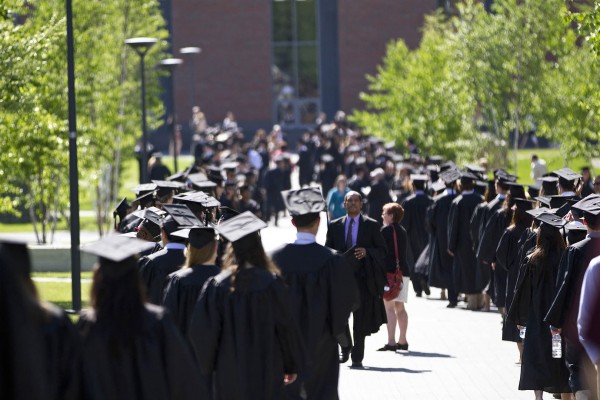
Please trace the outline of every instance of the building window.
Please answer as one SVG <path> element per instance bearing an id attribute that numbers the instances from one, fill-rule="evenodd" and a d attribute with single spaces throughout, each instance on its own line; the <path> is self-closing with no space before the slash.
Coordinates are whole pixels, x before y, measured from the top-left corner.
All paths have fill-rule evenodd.
<path id="1" fill-rule="evenodd" d="M 288 126 L 300 126 L 314 124 L 320 110 L 319 42 L 318 21 L 318 0 L 272 0 L 272 49 L 273 109 L 274 119 L 277 123 Z"/>

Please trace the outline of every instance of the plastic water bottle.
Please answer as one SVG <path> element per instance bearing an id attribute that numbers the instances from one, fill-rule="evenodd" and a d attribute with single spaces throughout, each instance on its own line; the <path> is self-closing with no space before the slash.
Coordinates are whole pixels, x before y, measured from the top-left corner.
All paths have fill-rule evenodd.
<path id="1" fill-rule="evenodd" d="M 523 325 L 520 329 L 519 333 L 519 337 L 522 339 L 524 339 L 526 334 L 526 327 L 524 326 Z"/>
<path id="2" fill-rule="evenodd" d="M 557 333 L 552 335 L 552 357 L 555 358 L 561 358 L 562 356 L 562 346 L 561 335 Z"/>

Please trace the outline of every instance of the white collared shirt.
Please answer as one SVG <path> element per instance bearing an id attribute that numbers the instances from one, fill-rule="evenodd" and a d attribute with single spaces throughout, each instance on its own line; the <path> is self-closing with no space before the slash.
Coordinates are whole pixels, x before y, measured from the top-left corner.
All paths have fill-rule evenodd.
<path id="1" fill-rule="evenodd" d="M 316 242 L 316 236 L 310 233 L 306 232 L 297 232 L 296 235 L 296 239 L 293 243 L 293 244 L 298 245 L 304 245 L 311 244 Z"/>
<path id="2" fill-rule="evenodd" d="M 571 196 L 575 196 L 576 194 L 576 193 L 571 191 L 567 191 L 565 192 L 564 192 L 560 195 L 563 197 Z"/>
<path id="3" fill-rule="evenodd" d="M 466 190 L 468 191 L 464 191 L 461 193 L 463 196 L 466 195 L 473 194 L 474 192 L 474 190 Z"/>
<path id="4" fill-rule="evenodd" d="M 169 242 L 171 243 L 167 243 L 165 247 L 168 250 L 185 250 L 186 248 L 187 247 L 183 244 L 181 243 Z"/>

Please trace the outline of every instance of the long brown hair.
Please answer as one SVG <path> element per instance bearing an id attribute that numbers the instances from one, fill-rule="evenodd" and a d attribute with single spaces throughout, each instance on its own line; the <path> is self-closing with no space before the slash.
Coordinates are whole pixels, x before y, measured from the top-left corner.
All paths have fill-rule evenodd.
<path id="1" fill-rule="evenodd" d="M 140 332 L 142 315 L 145 298 L 145 290 L 140 276 L 136 258 L 132 257 L 118 263 L 100 257 L 99 265 L 94 269 L 90 300 L 91 305 L 95 312 L 95 318 L 98 326 L 107 331 L 111 343 L 126 342 L 131 343 L 136 334 Z"/>
<path id="2" fill-rule="evenodd" d="M 236 287 L 244 283 L 238 280 L 239 274 L 245 265 L 249 264 L 255 267 L 263 269 L 273 274 L 280 275 L 280 270 L 276 265 L 265 253 L 260 237 L 257 233 L 253 233 L 235 242 L 228 244 L 223 259 L 223 269 L 233 269 L 232 284 L 232 290 L 235 290 Z"/>
<path id="3" fill-rule="evenodd" d="M 188 244 L 185 265 L 185 267 L 189 268 L 196 265 L 204 264 L 215 256 L 217 251 L 216 240 L 211 240 L 209 243 L 200 248 L 197 248 Z"/>
<path id="4" fill-rule="evenodd" d="M 562 235 L 559 230 L 542 223 L 538 232 L 537 240 L 535 249 L 530 256 L 530 263 L 536 265 L 543 266 L 549 258 L 550 254 L 553 252 L 561 252 L 566 248 L 566 244 Z"/>

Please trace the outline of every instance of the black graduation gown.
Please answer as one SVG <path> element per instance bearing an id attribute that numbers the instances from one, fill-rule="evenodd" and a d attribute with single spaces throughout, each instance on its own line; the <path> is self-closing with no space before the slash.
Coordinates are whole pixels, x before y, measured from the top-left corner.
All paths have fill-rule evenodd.
<path id="1" fill-rule="evenodd" d="M 216 275 L 220 272 L 220 268 L 214 265 L 195 265 L 190 268 L 183 268 L 169 275 L 168 274 L 166 286 L 164 291 L 163 306 L 170 312 L 175 323 L 183 334 L 186 335 L 193 310 L 204 284 L 212 277 Z"/>
<path id="2" fill-rule="evenodd" d="M 266 171 L 263 183 L 266 193 L 269 212 L 274 211 L 276 212 L 283 211 L 285 208 L 282 197 L 280 193 L 284 188 L 284 171 L 279 168 L 273 168 Z"/>
<path id="3" fill-rule="evenodd" d="M 132 214 L 128 214 L 120 223 L 118 231 L 122 233 L 126 233 L 133 232 L 139 225 L 142 221 L 142 219 Z"/>
<path id="4" fill-rule="evenodd" d="M 290 398 L 300 398 L 301 387 L 305 387 L 307 399 L 338 399 L 337 391 L 339 374 L 338 347 L 336 336 L 343 332 L 351 312 L 358 304 L 358 291 L 352 268 L 347 267 L 342 259 L 331 250 L 316 243 L 303 245 L 289 244 L 275 251 L 272 256 L 273 260 L 279 267 L 288 288 L 292 313 L 299 327 L 307 353 L 303 373 L 293 384 L 286 386 L 286 391 Z"/>
<path id="5" fill-rule="evenodd" d="M 158 305 L 162 303 L 167 276 L 180 268 L 185 262 L 184 249 L 169 249 L 165 248 L 148 256 L 140 258 L 139 263 L 142 279 L 146 286 L 147 290 L 148 302 Z"/>
<path id="6" fill-rule="evenodd" d="M 420 280 L 426 278 L 423 274 L 415 275 L 415 266 L 418 259 L 427 245 L 429 238 L 426 221 L 428 207 L 433 203 L 433 199 L 429 196 L 425 194 L 412 194 L 403 201 L 401 205 L 404 209 L 404 217 L 400 224 L 406 229 L 408 237 L 407 260 L 410 271 L 414 289 L 418 293 L 422 291 Z"/>
<path id="7" fill-rule="evenodd" d="M 552 357 L 552 336 L 548 324 L 543 321 L 545 315 L 552 302 L 555 283 L 561 251 L 555 250 L 548 255 L 547 260 L 542 266 L 532 264 L 527 257 L 520 269 L 519 278 L 515 290 L 514 299 L 507 314 L 506 325 L 512 325 L 516 331 L 516 325 L 527 326 L 523 348 L 519 390 L 542 390 L 547 392 L 556 393 L 570 392 L 568 381 L 569 374 L 563 359 L 556 359 Z"/>
<path id="8" fill-rule="evenodd" d="M 568 247 L 561 259 L 556 283 L 557 283 L 554 299 L 545 319 L 549 324 L 562 329 L 562 335 L 570 344 L 583 352 L 583 348 L 579 342 L 577 328 L 577 319 L 579 310 L 581 289 L 584 275 L 592 258 L 596 256 L 600 255 L 600 237 L 587 237 L 587 238 Z"/>
<path id="9" fill-rule="evenodd" d="M 262 268 L 253 267 L 240 269 L 235 277 L 236 287 L 232 292 L 232 270 L 227 270 L 210 279 L 202 292 L 194 309 L 188 335 L 194 349 L 201 373 L 214 378 L 215 399 L 262 399 L 267 400 L 285 398 L 283 381 L 285 373 L 299 373 L 302 362 L 302 342 L 291 312 L 288 294 L 282 280 Z"/>
<path id="10" fill-rule="evenodd" d="M 389 187 L 385 181 L 386 180 L 381 180 L 371 185 L 371 190 L 367 196 L 368 204 L 368 216 L 373 219 L 379 221 L 377 222 L 382 223 L 382 218 L 381 216 L 383 207 L 386 203 L 390 203 L 392 200 L 390 194 Z"/>
<path id="11" fill-rule="evenodd" d="M 486 204 L 482 203 L 477 206 L 470 221 L 471 225 L 471 237 L 475 251 L 479 248 L 481 239 L 490 216 L 494 214 L 502 205 L 504 198 L 496 197 Z M 480 258 L 477 258 L 476 281 L 476 285 L 479 291 L 481 291 L 488 287 L 493 299 L 493 277 L 491 268 L 489 264 L 485 264 Z"/>
<path id="12" fill-rule="evenodd" d="M 456 198 L 457 194 L 443 194 L 434 198 L 434 202 L 431 207 L 431 215 L 428 220 L 429 224 L 429 228 L 433 239 L 430 245 L 431 256 L 429 270 L 429 285 L 433 287 L 443 288 L 447 288 L 449 280 L 452 279 L 452 269 L 453 257 L 448 254 L 448 215 L 452 201 Z"/>
<path id="13" fill-rule="evenodd" d="M 206 398 L 206 390 L 200 385 L 199 374 L 188 346 L 176 326 L 161 307 L 147 304 L 143 311 L 140 333 L 131 344 L 126 344 L 107 334 L 111 330 L 96 321 L 94 310 L 84 313 L 77 324 L 83 339 L 83 371 L 88 398 L 93 400 L 118 399 L 129 400 L 137 399 L 144 400 L 191 399 Z"/>
<path id="14" fill-rule="evenodd" d="M 507 310 L 510 309 L 512 303 L 520 266 L 518 258 L 518 240 L 527 228 L 525 225 L 519 224 L 512 227 L 512 229 L 507 228 L 501 238 L 496 251 L 496 269 L 502 269 L 507 273 L 505 298 L 505 306 Z M 521 342 L 518 331 L 515 324 L 505 322 L 504 320 L 502 330 L 502 340 L 516 342 Z"/>
<path id="15" fill-rule="evenodd" d="M 473 192 L 466 194 L 462 194 L 456 197 L 452 202 L 450 209 L 448 220 L 448 249 L 454 254 L 453 265 L 453 272 L 456 291 L 460 293 L 470 294 L 479 292 L 475 282 L 477 262 L 470 235 L 470 221 L 473 213 L 477 205 L 483 201 L 483 196 Z"/>
<path id="16" fill-rule="evenodd" d="M 496 251 L 501 238 L 505 230 L 509 225 L 512 218 L 512 211 L 508 209 L 500 209 L 490 216 L 483 234 L 477 254 L 478 259 L 489 264 L 496 262 Z M 494 277 L 494 302 L 497 307 L 505 307 L 506 303 L 507 270 L 502 268 L 495 268 L 492 273 Z"/>
<path id="17" fill-rule="evenodd" d="M 524 231 L 519 239 L 518 244 L 519 250 L 518 257 L 518 261 L 519 265 L 523 265 L 523 261 L 524 262 L 527 255 L 534 250 L 536 245 L 537 239 L 537 229 L 530 227 Z"/>

